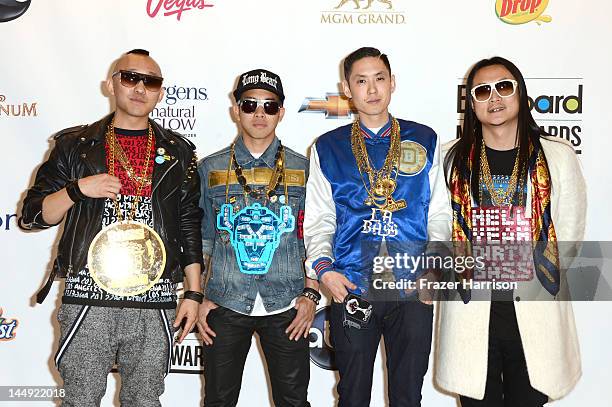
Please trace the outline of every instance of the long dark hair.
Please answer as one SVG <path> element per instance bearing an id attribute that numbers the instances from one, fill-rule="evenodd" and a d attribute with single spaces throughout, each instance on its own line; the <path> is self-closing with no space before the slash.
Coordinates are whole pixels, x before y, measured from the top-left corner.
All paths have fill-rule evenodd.
<path id="1" fill-rule="evenodd" d="M 524 177 L 528 171 L 529 149 L 529 140 L 536 148 L 541 149 L 540 137 L 548 135 L 538 127 L 530 112 L 527 92 L 524 78 L 520 71 L 511 61 L 498 56 L 488 59 L 484 59 L 476 63 L 469 72 L 466 83 L 466 100 L 462 134 L 458 142 L 453 145 L 446 156 L 444 162 L 444 167 L 447 183 L 450 188 L 450 177 L 454 169 L 458 169 L 459 179 L 470 177 L 472 196 L 477 202 L 479 198 L 479 180 L 480 156 L 482 145 L 482 126 L 473 109 L 470 91 L 473 87 L 474 77 L 479 70 L 487 66 L 500 65 L 506 68 L 516 80 L 518 84 L 519 108 L 516 141 L 520 140 L 519 155 L 519 166 L 520 176 Z M 475 149 L 471 173 L 467 167 L 467 160 L 473 145 Z"/>

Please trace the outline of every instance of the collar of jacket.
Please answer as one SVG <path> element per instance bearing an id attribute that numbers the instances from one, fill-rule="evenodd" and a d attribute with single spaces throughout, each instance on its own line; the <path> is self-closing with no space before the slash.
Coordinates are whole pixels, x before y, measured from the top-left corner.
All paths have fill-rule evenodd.
<path id="1" fill-rule="evenodd" d="M 105 138 L 108 125 L 111 123 L 114 113 L 111 113 L 97 122 L 93 123 L 86 128 L 81 138 L 83 145 L 89 145 L 82 156 L 84 161 L 89 167 L 93 174 L 98 174 L 106 171 L 106 166 L 104 146 Z M 177 147 L 177 141 L 172 138 L 170 131 L 162 129 L 155 121 L 148 119 L 153 129 L 156 148 L 164 147 L 171 158 L 160 164 L 154 163 L 153 171 L 152 194 L 156 191 L 159 184 L 171 168 L 175 166 L 178 162 Z"/>
<path id="2" fill-rule="evenodd" d="M 235 146 L 235 151 L 236 159 L 239 165 L 243 167 L 247 166 L 255 159 L 245 145 L 242 136 L 238 136 Z M 272 142 L 265 151 L 260 158 L 269 168 L 273 168 L 275 166 L 276 158 L 276 154 L 280 140 L 275 136 Z"/>
<path id="3" fill-rule="evenodd" d="M 361 121 L 359 123 L 362 136 L 368 139 L 381 138 L 390 137 L 393 117 L 389 114 L 389 118 L 385 125 L 384 125 L 375 133 L 370 129 L 364 125 Z"/>
<path id="4" fill-rule="evenodd" d="M 360 121 L 359 124 L 361 134 L 364 139 L 366 144 L 370 145 L 375 144 L 390 144 L 391 137 L 391 130 L 393 117 L 390 113 L 389 118 L 386 124 L 375 133 L 368 128 Z"/>

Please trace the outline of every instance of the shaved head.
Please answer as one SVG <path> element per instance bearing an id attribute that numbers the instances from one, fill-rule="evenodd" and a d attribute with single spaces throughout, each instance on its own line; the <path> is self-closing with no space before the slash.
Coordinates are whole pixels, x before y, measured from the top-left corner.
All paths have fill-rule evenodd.
<path id="1" fill-rule="evenodd" d="M 136 71 L 138 72 L 156 76 L 162 76 L 161 69 L 155 60 L 147 54 L 140 53 L 131 52 L 124 54 L 116 61 L 112 73 L 122 70 Z"/>

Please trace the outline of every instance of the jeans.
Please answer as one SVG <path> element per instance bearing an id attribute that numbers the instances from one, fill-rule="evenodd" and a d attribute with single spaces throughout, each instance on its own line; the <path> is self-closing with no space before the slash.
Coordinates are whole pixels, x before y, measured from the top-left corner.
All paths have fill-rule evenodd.
<path id="1" fill-rule="evenodd" d="M 332 303 L 330 326 L 332 338 L 336 353 L 336 363 L 339 369 L 340 379 L 337 388 L 339 396 L 339 407 L 370 407 L 373 368 L 381 336 L 385 337 L 385 347 L 387 362 L 389 407 L 415 407 L 420 406 L 422 383 L 428 368 L 432 337 L 433 305 L 427 305 L 418 301 L 398 300 L 372 302 L 373 308 L 370 320 L 363 329 L 343 326 L 343 304 Z"/>

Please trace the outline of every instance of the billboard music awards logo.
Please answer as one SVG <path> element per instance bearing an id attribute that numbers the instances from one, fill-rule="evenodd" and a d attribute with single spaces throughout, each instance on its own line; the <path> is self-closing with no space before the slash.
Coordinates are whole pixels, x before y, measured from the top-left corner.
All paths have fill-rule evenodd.
<path id="1" fill-rule="evenodd" d="M 495 7 L 496 14 L 500 20 L 508 24 L 516 25 L 523 24 L 534 21 L 539 25 L 543 22 L 547 23 L 552 21 L 551 16 L 543 15 L 546 8 L 548 6 L 549 0 L 496 0 Z"/>
<path id="2" fill-rule="evenodd" d="M 178 344 L 175 340 L 178 336 L 178 331 L 173 340 L 173 347 L 172 351 L 170 373 L 191 374 L 203 374 L 204 360 L 204 346 L 198 336 L 197 328 L 194 328 L 184 339 L 182 343 Z M 117 366 L 113 367 L 113 372 L 118 372 Z"/>
<path id="3" fill-rule="evenodd" d="M 204 365 L 204 346 L 198 336 L 197 328 L 187 335 L 181 344 L 176 343 L 174 344 L 171 358 L 171 366 L 170 373 L 179 373 L 202 374 Z"/>
<path id="4" fill-rule="evenodd" d="M 16 330 L 19 324 L 18 319 L 6 319 L 2 317 L 3 310 L 0 306 L 0 341 L 9 341 L 15 339 L 16 335 Z"/>
<path id="5" fill-rule="evenodd" d="M 324 113 L 326 119 L 349 119 L 357 112 L 352 103 L 346 96 L 338 93 L 326 93 L 325 98 L 306 97 L 298 112 L 315 113 Z"/>
<path id="6" fill-rule="evenodd" d="M 197 124 L 196 107 L 199 103 L 208 101 L 207 89 L 202 87 L 186 87 L 175 85 L 163 88 L 165 92 L 163 101 L 155 107 L 149 116 L 163 127 L 177 132 L 188 138 L 196 137 L 195 129 Z"/>
<path id="7" fill-rule="evenodd" d="M 406 23 L 405 12 L 394 10 L 394 3 L 401 0 L 327 0 L 336 4 L 333 10 L 322 11 L 320 22 L 327 24 L 389 24 L 398 25 Z"/>
<path id="8" fill-rule="evenodd" d="M 325 306 L 316 311 L 314 320 L 309 332 L 310 360 L 317 366 L 326 370 L 337 370 L 335 362 L 335 352 L 330 339 L 330 330 L 329 323 L 331 310 L 331 306 Z"/>
<path id="9" fill-rule="evenodd" d="M 540 78 L 525 78 L 526 85 L 529 92 L 528 98 L 530 110 L 536 122 L 544 131 L 552 136 L 562 138 L 570 142 L 577 154 L 582 154 L 582 131 L 583 95 L 584 89 L 583 78 L 561 78 L 544 77 Z M 457 113 L 462 115 L 465 111 L 466 93 L 465 84 L 459 84 L 457 92 Z M 462 130 L 461 122 L 457 126 L 457 138 L 461 136 Z M 464 119 L 460 116 L 459 121 Z"/>
<path id="10" fill-rule="evenodd" d="M 156 18 L 161 11 L 164 17 L 175 16 L 179 22 L 184 11 L 201 10 L 215 6 L 206 2 L 206 0 L 147 0 L 147 12 L 150 18 Z"/>
<path id="11" fill-rule="evenodd" d="M 0 118 L 5 117 L 37 117 L 37 102 L 30 103 L 26 102 L 18 103 L 9 103 L 5 95 L 0 94 Z"/>
<path id="12" fill-rule="evenodd" d="M 0 0 L 0 23 L 14 20 L 22 16 L 28 9 L 31 3 L 31 0 L 20 1 L 14 0 Z"/>

